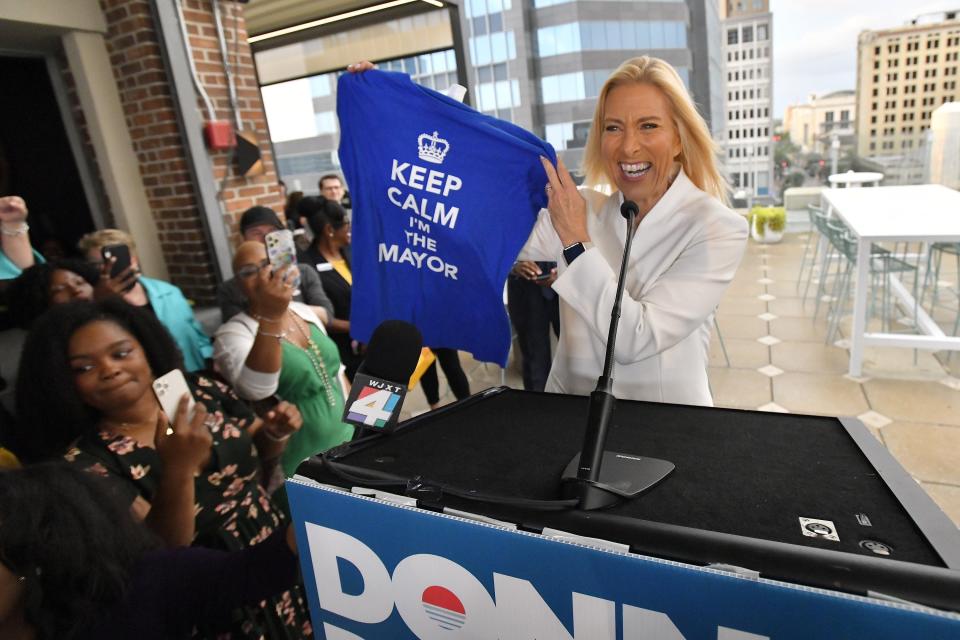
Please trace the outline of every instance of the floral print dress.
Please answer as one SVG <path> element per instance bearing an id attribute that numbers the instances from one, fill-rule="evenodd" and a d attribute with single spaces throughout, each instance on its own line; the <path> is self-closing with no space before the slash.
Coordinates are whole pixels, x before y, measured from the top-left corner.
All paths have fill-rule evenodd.
<path id="1" fill-rule="evenodd" d="M 191 385 L 194 398 L 209 411 L 207 425 L 213 437 L 211 459 L 195 483 L 196 532 L 193 545 L 233 551 L 263 542 L 276 529 L 285 524 L 285 517 L 260 484 L 260 461 L 248 430 L 256 416 L 224 384 L 196 375 Z M 90 471 L 120 481 L 114 483 L 123 498 L 132 502 L 139 496 L 151 503 L 159 484 L 161 460 L 155 449 L 141 445 L 129 436 L 100 432 L 97 436 L 81 438 L 66 454 L 66 460 Z M 199 629 L 194 637 L 232 640 L 312 638 L 312 629 L 302 587 L 298 586 L 261 603 L 259 607 L 245 607 L 234 611 L 231 628 L 226 632 Z"/>

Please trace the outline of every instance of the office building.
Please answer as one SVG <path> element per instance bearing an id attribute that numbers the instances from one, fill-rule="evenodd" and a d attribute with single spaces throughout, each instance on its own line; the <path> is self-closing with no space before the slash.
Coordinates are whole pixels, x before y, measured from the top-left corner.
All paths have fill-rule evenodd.
<path id="1" fill-rule="evenodd" d="M 726 169 L 732 186 L 749 196 L 768 196 L 772 194 L 773 162 L 771 137 L 773 129 L 772 98 L 773 80 L 772 50 L 773 46 L 772 15 L 769 10 L 769 0 L 727 0 L 721 7 L 723 22 L 722 42 L 726 87 L 726 121 L 723 142 Z"/>
<path id="2" fill-rule="evenodd" d="M 628 58 L 643 54 L 661 57 L 675 66 L 716 136 L 722 131 L 723 97 L 719 12 L 714 0 L 673 0 L 654 2 L 625 2 L 621 0 L 536 0 L 531 4 L 508 0 L 468 0 L 438 8 L 422 3 L 404 5 L 407 15 L 397 15 L 401 9 L 379 12 L 355 25 L 347 21 L 259 40 L 291 22 L 293 16 L 282 16 L 272 9 L 287 5 L 256 0 L 247 13 L 279 172 L 290 188 L 316 193 L 316 178 L 325 173 L 338 171 L 335 81 L 337 73 L 354 57 L 372 58 L 382 68 L 407 72 L 418 82 L 440 91 L 456 81 L 468 87 L 467 101 L 478 110 L 519 125 L 553 143 L 570 169 L 579 168 L 598 93 L 609 74 Z M 400 46 L 389 46 L 397 34 L 418 33 Z M 308 20 L 309 6 L 298 7 L 300 20 Z M 368 44 L 364 50 L 350 44 L 356 40 Z"/>
<path id="3" fill-rule="evenodd" d="M 923 165 L 928 152 L 924 148 L 933 112 L 940 105 L 960 98 L 957 86 L 960 49 L 960 12 L 941 12 L 921 16 L 900 27 L 860 33 L 858 40 L 856 132 L 857 130 L 857 153 L 890 173 L 884 184 L 917 182 L 923 179 Z"/>
<path id="4" fill-rule="evenodd" d="M 816 153 L 825 156 L 829 151 L 833 138 L 837 138 L 842 147 L 852 147 L 855 140 L 855 129 L 856 97 L 853 89 L 833 92 L 820 96 L 811 93 L 806 103 L 798 105 L 787 105 L 784 116 L 783 129 L 789 134 L 791 142 L 799 147 L 802 153 Z"/>
<path id="5" fill-rule="evenodd" d="M 626 59 L 643 54 L 660 57 L 675 66 L 709 124 L 718 132 L 722 116 L 721 59 L 719 36 L 719 16 L 715 2 L 707 0 L 673 0 L 666 2 L 625 2 L 621 0 L 533 0 L 532 7 L 514 0 L 464 0 L 462 11 L 463 33 L 468 35 L 469 75 L 473 104 L 479 110 L 509 120 L 543 137 L 558 150 L 569 168 L 579 167 L 599 90 L 610 73 Z"/>

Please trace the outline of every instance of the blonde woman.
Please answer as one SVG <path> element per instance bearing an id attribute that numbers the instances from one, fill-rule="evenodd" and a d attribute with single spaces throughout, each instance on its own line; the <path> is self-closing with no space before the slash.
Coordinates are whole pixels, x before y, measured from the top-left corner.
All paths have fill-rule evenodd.
<path id="1" fill-rule="evenodd" d="M 608 78 L 600 93 L 585 151 L 584 164 L 587 186 L 609 185 L 617 189 L 610 197 L 590 189 L 579 190 L 561 161 L 556 167 L 543 159 L 547 175 L 548 211 L 543 211 L 519 260 L 558 261 L 558 277 L 552 288 L 560 295 L 561 333 L 546 391 L 587 395 L 593 390 L 603 365 L 607 334 L 625 240 L 626 223 L 619 212 L 624 199 L 633 200 L 640 208 L 629 260 L 615 353 L 613 393 L 620 398 L 712 406 L 707 377 L 708 349 L 712 314 L 733 277 L 744 252 L 747 229 L 746 221 L 726 207 L 725 183 L 716 165 L 717 148 L 675 69 L 662 60 L 645 56 L 626 61 Z"/>

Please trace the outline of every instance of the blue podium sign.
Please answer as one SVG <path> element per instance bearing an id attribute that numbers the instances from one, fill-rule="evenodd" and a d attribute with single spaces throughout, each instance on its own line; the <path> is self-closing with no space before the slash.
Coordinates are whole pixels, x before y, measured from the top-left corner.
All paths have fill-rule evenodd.
<path id="1" fill-rule="evenodd" d="M 551 538 L 348 493 L 299 477 L 287 482 L 306 588 L 317 637 L 332 640 L 383 639 L 574 640 L 738 640 L 835 638 L 873 640 L 915 638 L 930 640 L 960 639 L 960 615 L 740 575 Z"/>

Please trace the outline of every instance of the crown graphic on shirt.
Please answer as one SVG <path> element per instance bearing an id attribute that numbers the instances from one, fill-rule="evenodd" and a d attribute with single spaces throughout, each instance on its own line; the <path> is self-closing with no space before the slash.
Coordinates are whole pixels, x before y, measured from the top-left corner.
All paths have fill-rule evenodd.
<path id="1" fill-rule="evenodd" d="M 450 145 L 448 141 L 440 137 L 438 132 L 434 131 L 432 135 L 425 133 L 421 134 L 418 138 L 418 152 L 419 158 L 425 161 L 436 164 L 442 164 L 446 155 L 450 149 Z"/>

